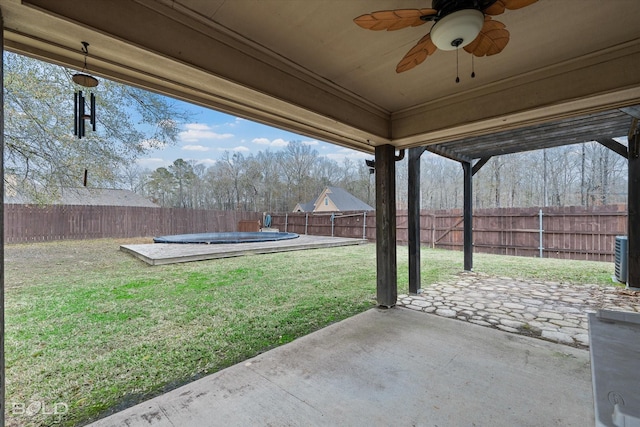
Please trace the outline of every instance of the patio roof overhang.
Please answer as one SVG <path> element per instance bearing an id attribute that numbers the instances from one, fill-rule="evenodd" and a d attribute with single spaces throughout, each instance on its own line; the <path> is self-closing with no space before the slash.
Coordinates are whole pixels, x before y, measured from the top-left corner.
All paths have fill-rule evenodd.
<path id="1" fill-rule="evenodd" d="M 398 61 L 428 30 L 430 24 L 391 32 L 372 32 L 357 27 L 352 19 L 373 10 L 428 7 L 423 0 L 357 0 L 336 4 L 324 1 L 285 2 L 277 1 L 120 0 L 117 5 L 107 0 L 80 2 L 73 0 L 0 0 L 7 49 L 78 69 L 82 68 L 81 40 L 91 43 L 90 71 L 96 75 L 119 80 L 222 111 L 372 154 L 376 146 L 391 144 L 397 149 L 459 141 L 466 144 L 471 138 L 640 104 L 640 27 L 636 24 L 640 13 L 640 1 L 622 0 L 606 6 L 599 0 L 541 0 L 530 6 L 494 17 L 505 24 L 512 35 L 508 45 L 499 55 L 475 59 L 476 78 L 467 77 L 471 67 L 470 56 L 464 52 L 459 55 L 461 82 L 456 85 L 456 53 L 438 51 L 414 69 L 398 75 L 394 70 Z"/>

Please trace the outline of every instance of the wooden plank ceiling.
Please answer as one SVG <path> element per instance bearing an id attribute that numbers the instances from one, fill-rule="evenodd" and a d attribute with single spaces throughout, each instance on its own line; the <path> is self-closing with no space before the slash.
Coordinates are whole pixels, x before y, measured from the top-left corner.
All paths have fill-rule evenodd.
<path id="1" fill-rule="evenodd" d="M 636 124 L 634 115 L 640 110 L 640 105 L 625 109 L 616 109 L 538 124 L 512 130 L 497 132 L 492 134 L 460 139 L 431 145 L 426 148 L 430 151 L 458 161 L 470 161 L 477 159 L 507 154 L 536 150 L 592 141 L 612 139 L 624 137 L 626 144 L 626 137 Z"/>

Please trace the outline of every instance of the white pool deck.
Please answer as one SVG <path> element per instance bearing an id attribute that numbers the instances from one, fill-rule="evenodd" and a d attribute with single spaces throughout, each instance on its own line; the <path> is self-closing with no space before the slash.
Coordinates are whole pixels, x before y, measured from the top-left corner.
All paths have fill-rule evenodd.
<path id="1" fill-rule="evenodd" d="M 364 239 L 321 236 L 301 235 L 297 238 L 277 241 L 242 243 L 208 244 L 162 244 L 158 243 L 121 245 L 120 250 L 130 254 L 151 265 L 159 265 L 206 260 L 249 255 L 322 248 L 363 244 L 368 242 Z"/>

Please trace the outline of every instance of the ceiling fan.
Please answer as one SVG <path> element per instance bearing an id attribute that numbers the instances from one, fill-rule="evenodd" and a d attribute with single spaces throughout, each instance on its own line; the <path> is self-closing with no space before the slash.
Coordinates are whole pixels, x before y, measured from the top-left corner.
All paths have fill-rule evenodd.
<path id="1" fill-rule="evenodd" d="M 418 65 L 438 49 L 447 51 L 462 48 L 475 56 L 490 56 L 501 52 L 507 45 L 510 35 L 504 24 L 491 18 L 491 16 L 500 15 L 506 10 L 516 10 L 534 3 L 538 0 L 432 0 L 432 8 L 384 10 L 362 15 L 354 19 L 354 22 L 362 28 L 376 31 L 384 30 L 391 31 L 422 25 L 430 21 L 434 22 L 429 33 L 422 37 L 418 42 L 402 59 L 396 67 L 396 72 L 400 73 L 411 69 Z"/>

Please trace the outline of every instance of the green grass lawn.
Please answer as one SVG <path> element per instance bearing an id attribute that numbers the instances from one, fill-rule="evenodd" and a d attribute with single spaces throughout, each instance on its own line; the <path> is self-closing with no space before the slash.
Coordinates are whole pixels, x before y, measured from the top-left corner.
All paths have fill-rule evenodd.
<path id="1" fill-rule="evenodd" d="M 95 240 L 7 246 L 5 255 L 6 317 L 6 395 L 8 425 L 73 425 L 85 423 L 111 410 L 123 408 L 238 362 L 375 306 L 375 244 L 290 252 L 151 267 L 117 250 L 122 241 Z M 613 265 L 609 263 L 545 260 L 475 254 L 475 270 L 499 276 L 584 283 L 610 284 Z M 422 285 L 454 279 L 462 268 L 462 252 L 422 249 Z M 407 291 L 407 247 L 398 247 L 399 294 Z M 44 414 L 56 408 L 58 415 Z"/>

